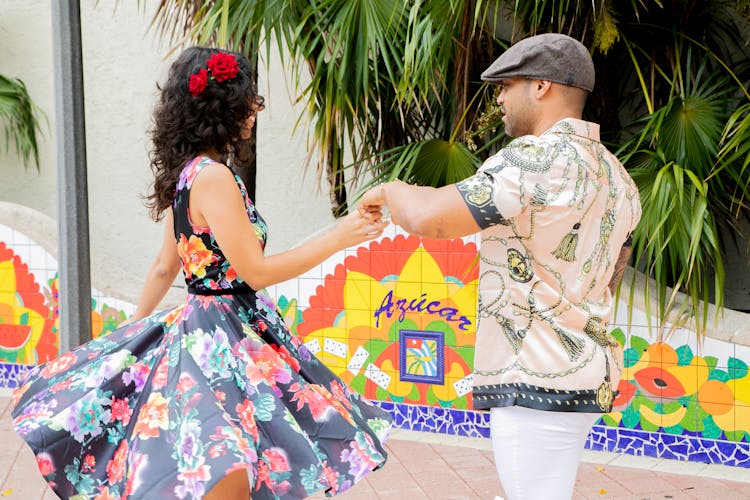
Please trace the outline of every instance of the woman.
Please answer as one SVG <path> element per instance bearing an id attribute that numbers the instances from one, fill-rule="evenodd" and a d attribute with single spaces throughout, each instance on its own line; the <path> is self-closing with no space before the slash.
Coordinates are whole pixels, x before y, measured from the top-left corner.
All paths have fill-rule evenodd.
<path id="1" fill-rule="evenodd" d="M 242 181 L 226 165 L 237 140 L 248 138 L 264 100 L 256 94 L 249 61 L 240 54 L 199 47 L 187 49 L 173 64 L 154 113 L 152 168 L 155 178 L 149 204 L 155 219 L 166 218 L 164 241 L 152 267 L 132 322 L 34 369 L 14 395 L 14 426 L 35 452 L 40 470 L 54 491 L 63 498 L 204 498 L 209 499 L 302 498 L 320 490 L 338 494 L 386 461 L 383 442 L 392 424 L 388 414 L 358 396 L 314 357 L 286 327 L 271 300 L 258 290 L 301 274 L 342 249 L 378 237 L 385 226 L 377 213 L 357 212 L 342 219 L 333 230 L 307 242 L 304 246 L 271 256 L 263 255 L 267 227 L 248 197 Z M 189 290 L 186 302 L 177 308 L 152 314 L 181 267 Z"/>

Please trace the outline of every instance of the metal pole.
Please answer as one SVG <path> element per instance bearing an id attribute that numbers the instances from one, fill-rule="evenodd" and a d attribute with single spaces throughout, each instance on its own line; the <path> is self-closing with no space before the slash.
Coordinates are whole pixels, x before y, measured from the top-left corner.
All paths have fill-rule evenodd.
<path id="1" fill-rule="evenodd" d="M 65 352 L 91 339 L 91 291 L 85 130 L 80 7 L 79 0 L 51 0 L 52 6 L 56 118 L 57 161 L 59 301 L 59 327 L 61 352 Z"/>

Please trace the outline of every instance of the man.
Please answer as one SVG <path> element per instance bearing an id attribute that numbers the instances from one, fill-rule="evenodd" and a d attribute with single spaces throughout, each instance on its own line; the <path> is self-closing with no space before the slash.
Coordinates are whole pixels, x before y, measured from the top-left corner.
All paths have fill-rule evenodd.
<path id="1" fill-rule="evenodd" d="M 586 99 L 594 85 L 594 68 L 588 50 L 579 42 L 560 33 L 529 37 L 508 48 L 481 76 L 483 80 L 503 86 L 497 101 L 502 108 L 505 130 L 514 140 L 483 164 L 474 177 L 438 189 L 391 182 L 367 191 L 361 202 L 362 209 L 388 205 L 394 221 L 410 233 L 433 238 L 455 238 L 481 231 L 478 320 L 473 381 L 473 408 L 489 410 L 495 461 L 505 493 L 511 499 L 569 499 L 572 494 L 579 460 L 588 431 L 602 413 L 610 411 L 622 367 L 622 350 L 607 328 L 613 312 L 613 296 L 631 252 L 630 236 L 641 216 L 638 190 L 622 165 L 599 141 L 599 125 L 581 120 Z"/>

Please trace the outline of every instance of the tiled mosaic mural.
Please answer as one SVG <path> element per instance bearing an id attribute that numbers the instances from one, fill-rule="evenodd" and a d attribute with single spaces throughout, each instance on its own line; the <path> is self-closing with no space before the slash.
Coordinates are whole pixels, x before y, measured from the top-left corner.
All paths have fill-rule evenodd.
<path id="1" fill-rule="evenodd" d="M 58 355 L 60 342 L 58 327 L 58 288 L 57 261 L 35 242 L 29 239 L 20 232 L 0 224 L 0 387 L 12 388 L 17 386 L 27 366 L 52 359 Z M 93 289 L 91 319 L 93 336 L 96 337 L 110 332 L 135 309 L 133 305 L 104 296 Z"/>
<path id="2" fill-rule="evenodd" d="M 288 325 L 322 361 L 354 388 L 390 411 L 401 428 L 481 438 L 489 435 L 488 413 L 472 411 L 471 396 L 476 293 L 478 274 L 477 241 L 474 237 L 447 241 L 425 240 L 392 231 L 375 242 L 341 253 L 297 279 L 270 288 Z M 693 334 L 681 330 L 665 343 L 650 341 L 645 319 L 635 314 L 635 324 L 627 335 L 622 325 L 612 332 L 625 348 L 625 368 L 613 412 L 602 417 L 589 436 L 588 448 L 659 457 L 750 467 L 750 376 L 746 360 L 750 360 L 750 348 L 707 339 L 699 346 Z M 24 366 L 49 359 L 58 352 L 56 261 L 17 231 L 0 226 L 0 387 L 16 387 Z M 92 304 L 92 322 L 97 335 L 108 333 L 133 310 L 134 306 L 97 295 Z"/>

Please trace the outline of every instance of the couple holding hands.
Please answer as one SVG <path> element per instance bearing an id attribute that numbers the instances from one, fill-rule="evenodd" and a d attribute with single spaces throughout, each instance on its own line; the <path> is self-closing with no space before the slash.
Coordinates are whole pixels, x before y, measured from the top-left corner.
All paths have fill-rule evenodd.
<path id="1" fill-rule="evenodd" d="M 388 413 L 353 391 L 318 360 L 286 326 L 263 288 L 298 276 L 342 249 L 379 237 L 388 223 L 381 219 L 385 206 L 394 222 L 411 234 L 447 240 L 481 232 L 478 320 L 473 379 L 473 407 L 489 411 L 495 463 L 508 499 L 570 499 L 585 438 L 600 414 L 611 410 L 623 364 L 622 350 L 607 328 L 613 312 L 613 295 L 630 255 L 630 237 L 640 217 L 638 190 L 620 162 L 599 140 L 599 125 L 582 120 L 584 104 L 594 85 L 594 67 L 587 49 L 577 41 L 560 33 L 528 37 L 511 46 L 480 77 L 503 87 L 498 98 L 506 134 L 514 139 L 466 180 L 436 189 L 392 181 L 365 192 L 357 209 L 329 231 L 292 250 L 268 256 L 263 252 L 268 230 L 239 177 L 229 168 L 235 141 L 249 137 L 264 100 L 257 95 L 249 60 L 240 54 L 203 47 L 188 48 L 173 62 L 154 114 L 151 162 L 155 183 L 148 199 L 155 220 L 165 219 L 164 240 L 146 281 L 134 318 L 120 328 L 32 369 L 14 395 L 13 426 L 35 452 L 40 471 L 59 497 L 99 499 L 124 498 L 304 498 L 320 490 L 335 496 L 386 463 L 385 441 L 393 423 Z M 184 305 L 164 311 L 153 312 L 181 269 L 189 289 Z"/>

